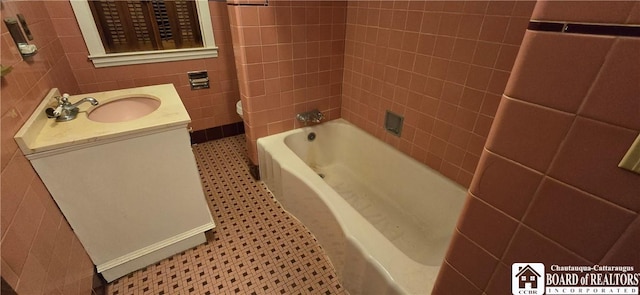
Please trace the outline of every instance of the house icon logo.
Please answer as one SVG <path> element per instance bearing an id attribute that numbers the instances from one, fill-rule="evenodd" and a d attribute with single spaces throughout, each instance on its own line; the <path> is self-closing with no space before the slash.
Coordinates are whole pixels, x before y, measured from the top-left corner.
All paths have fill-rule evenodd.
<path id="1" fill-rule="evenodd" d="M 529 294 L 533 294 L 540 295 L 544 294 L 544 289 L 545 266 L 541 263 L 514 263 L 512 266 L 512 276 L 511 280 L 512 284 L 512 295 Z"/>

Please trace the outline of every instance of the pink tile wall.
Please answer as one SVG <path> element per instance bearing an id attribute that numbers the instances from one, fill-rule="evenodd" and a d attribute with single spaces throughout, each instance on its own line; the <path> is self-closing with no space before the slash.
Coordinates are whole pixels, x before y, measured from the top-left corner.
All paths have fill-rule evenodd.
<path id="1" fill-rule="evenodd" d="M 41 101 L 50 88 L 57 87 L 76 93 L 79 88 L 64 53 L 64 47 L 60 38 L 56 37 L 54 23 L 48 12 L 57 13 L 51 6 L 51 1 L 3 1 L 1 7 L 2 18 L 12 17 L 21 12 L 26 18 L 34 37 L 32 43 L 38 45 L 38 54 L 25 60 L 22 59 L 5 25 L 1 25 L 1 62 L 3 66 L 13 66 L 13 71 L 1 79 L 1 151 L 1 186 L 0 191 L 1 212 L 0 216 L 1 232 L 1 276 L 20 294 L 90 294 L 92 285 L 93 264 L 61 213 L 42 182 L 15 143 L 13 136 Z"/>
<path id="2" fill-rule="evenodd" d="M 618 163 L 640 131 L 640 68 L 637 54 L 640 50 L 640 38 L 568 34 L 527 31 L 500 104 L 477 169 L 472 181 L 466 206 L 458 224 L 453 246 L 449 250 L 433 294 L 481 294 L 510 294 L 511 278 L 511 264 L 515 262 L 541 262 L 549 265 L 631 265 L 640 270 L 640 197 L 640 175 L 618 168 Z M 532 16 L 537 20 L 638 24 L 640 20 L 633 17 L 640 12 L 637 2 L 569 2 L 539 1 Z"/>
<path id="3" fill-rule="evenodd" d="M 210 11 L 216 44 L 219 48 L 219 56 L 215 58 L 199 59 L 193 60 L 101 68 L 95 68 L 87 58 L 88 52 L 71 7 L 68 1 L 54 1 L 50 6 L 56 10 L 54 26 L 62 44 L 78 84 L 81 92 L 94 92 L 167 83 L 173 83 L 182 99 L 192 120 L 191 126 L 195 131 L 241 121 L 235 110 L 235 103 L 239 100 L 239 96 L 233 54 L 226 3 L 216 2 L 209 2 Z M 187 71 L 207 70 L 209 75 L 211 88 L 202 90 L 191 90 L 188 82 Z"/>
<path id="4" fill-rule="evenodd" d="M 464 186 L 469 186 L 480 156 L 532 11 L 535 1 L 349 1 L 346 38 L 342 111 L 343 117 L 423 163 L 428 165 Z M 402 137 L 397 137 L 385 132 L 383 125 L 386 109 L 405 117 Z"/>
<path id="5" fill-rule="evenodd" d="M 316 108 L 323 112 L 328 120 L 340 117 L 341 94 L 346 8 L 346 1 L 269 1 L 269 6 L 229 6 L 229 11 L 238 77 L 243 107 L 250 159 L 257 164 L 256 142 L 258 138 L 296 128 L 301 125 L 295 119 L 295 114 Z"/>

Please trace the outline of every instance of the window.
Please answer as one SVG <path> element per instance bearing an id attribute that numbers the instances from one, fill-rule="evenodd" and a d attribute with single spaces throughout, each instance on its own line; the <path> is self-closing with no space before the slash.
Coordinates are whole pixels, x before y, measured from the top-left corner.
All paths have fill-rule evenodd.
<path id="1" fill-rule="evenodd" d="M 194 1 L 181 0 L 169 1 L 156 0 L 146 1 L 117 1 L 101 0 L 99 1 L 90 1 L 89 4 L 101 39 L 107 53 L 185 48 L 202 47 L 202 40 L 198 18 Z"/>
<path id="2" fill-rule="evenodd" d="M 215 44 L 207 0 L 145 0 L 141 1 L 103 0 L 76 0 L 71 2 L 90 54 L 89 57 L 96 67 L 102 67 L 203 58 L 217 56 L 217 48 Z"/>

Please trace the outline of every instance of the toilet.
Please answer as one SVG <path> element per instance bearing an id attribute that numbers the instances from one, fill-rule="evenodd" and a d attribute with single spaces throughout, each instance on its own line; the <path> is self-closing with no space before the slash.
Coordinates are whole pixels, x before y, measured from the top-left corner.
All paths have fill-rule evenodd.
<path id="1" fill-rule="evenodd" d="M 242 102 L 240 101 L 239 100 L 236 104 L 236 111 L 238 115 L 242 118 L 243 118 Z"/>

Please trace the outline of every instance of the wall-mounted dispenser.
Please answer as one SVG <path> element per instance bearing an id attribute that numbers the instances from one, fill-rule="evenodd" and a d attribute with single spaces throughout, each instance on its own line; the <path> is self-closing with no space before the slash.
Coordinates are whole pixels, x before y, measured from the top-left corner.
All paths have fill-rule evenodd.
<path id="1" fill-rule="evenodd" d="M 10 34 L 14 40 L 19 51 L 23 57 L 29 57 L 35 55 L 37 52 L 37 47 L 33 44 L 28 44 L 23 33 L 19 23 L 15 18 L 5 18 L 4 21 L 8 29 Z M 26 23 L 23 16 L 19 15 L 22 19 L 19 21 Z M 30 37 L 30 30 L 29 35 Z"/>
<path id="2" fill-rule="evenodd" d="M 33 37 L 26 21 L 25 17 L 21 14 L 17 14 L 18 21 L 19 21 L 26 36 L 29 41 L 33 40 Z"/>

